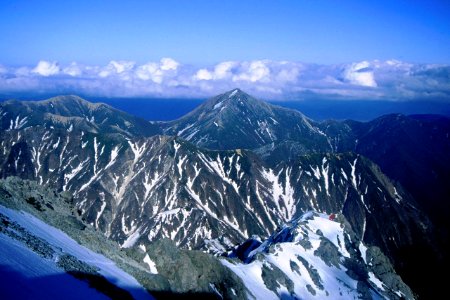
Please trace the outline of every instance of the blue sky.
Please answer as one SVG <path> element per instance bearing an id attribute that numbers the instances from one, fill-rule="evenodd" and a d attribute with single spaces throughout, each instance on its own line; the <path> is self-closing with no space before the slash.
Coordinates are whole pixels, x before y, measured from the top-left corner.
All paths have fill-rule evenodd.
<path id="1" fill-rule="evenodd" d="M 228 60 L 252 60 L 257 59 L 288 60 L 315 63 L 339 63 L 377 59 L 394 59 L 420 63 L 450 63 L 450 1 L 409 1 L 387 0 L 369 1 L 306 0 L 284 1 L 214 1 L 183 0 L 147 1 L 47 1 L 3 0 L 0 6 L 0 36 L 3 41 L 0 53 L 0 61 L 5 64 L 33 64 L 42 59 L 56 60 L 62 63 L 74 61 L 92 64 L 100 64 L 115 60 L 132 60 L 143 63 L 167 56 L 185 63 L 208 64 Z"/>
<path id="2" fill-rule="evenodd" d="M 37 87 L 47 92 L 82 92 L 88 95 L 100 86 L 120 86 L 128 96 L 168 96 L 182 94 L 197 96 L 213 94 L 235 86 L 252 89 L 261 94 L 268 93 L 276 97 L 295 97 L 304 91 L 330 95 L 370 98 L 377 97 L 395 98 L 422 97 L 433 93 L 433 89 L 448 97 L 450 53 L 450 1 L 355 0 L 235 1 L 168 0 L 164 1 L 48 1 L 2 0 L 0 6 L 0 94 L 10 94 L 31 91 Z M 405 91 L 392 93 L 394 83 L 405 87 Z M 120 96 L 114 90 L 102 90 L 102 95 Z M 425 74 L 430 85 L 417 87 Z M 136 86 L 136 80 L 148 80 L 147 85 Z M 422 78 L 405 78 L 412 73 L 421 74 Z M 88 79 L 97 82 L 87 84 Z M 409 91 L 413 83 L 415 91 Z M 270 86 L 269 81 L 278 81 Z"/>

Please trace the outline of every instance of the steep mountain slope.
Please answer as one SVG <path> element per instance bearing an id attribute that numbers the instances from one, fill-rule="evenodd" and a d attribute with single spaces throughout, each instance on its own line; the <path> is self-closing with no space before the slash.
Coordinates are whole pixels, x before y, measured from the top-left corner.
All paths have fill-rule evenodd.
<path id="1" fill-rule="evenodd" d="M 418 116 L 388 115 L 374 120 L 368 123 L 346 122 L 352 128 L 357 140 L 354 151 L 362 154 L 375 161 L 390 178 L 402 184 L 411 194 L 418 204 L 416 206 L 427 214 L 435 226 L 434 245 L 438 245 L 438 251 L 432 251 L 429 243 L 417 242 L 414 248 L 404 252 L 402 255 L 404 263 L 396 269 L 403 274 L 403 278 L 415 286 L 418 292 L 426 298 L 436 297 L 437 292 L 429 287 L 434 286 L 445 286 L 445 280 L 441 278 L 416 276 L 418 269 L 423 274 L 431 274 L 433 270 L 450 264 L 448 253 L 450 249 L 450 221 L 448 217 L 450 193 L 450 187 L 448 183 L 450 179 L 450 119 L 445 117 L 426 115 Z M 428 259 L 417 261 L 417 256 L 428 257 Z"/>
<path id="2" fill-rule="evenodd" d="M 70 95 L 56 97 L 43 101 L 15 101 L 13 100 L 0 103 L 0 130 L 23 129 L 29 127 L 40 125 L 52 126 L 67 125 L 68 130 L 74 127 L 90 132 L 96 133 L 98 132 L 114 134 L 119 134 L 127 137 L 140 136 L 150 136 L 161 133 L 160 127 L 145 120 L 115 109 L 103 103 L 91 103 L 77 96 Z"/>
<path id="3" fill-rule="evenodd" d="M 178 136 L 199 146 L 212 149 L 225 150 L 242 148 L 247 149 L 255 149 L 265 145 L 292 140 L 300 142 L 305 152 L 326 152 L 330 150 L 327 139 L 314 122 L 297 111 L 276 106 L 257 100 L 239 89 L 236 89 L 210 99 L 188 114 L 177 120 L 168 123 L 164 133 Z"/>
<path id="4" fill-rule="evenodd" d="M 78 299 L 82 298 L 95 299 L 110 299 L 104 295 L 89 287 L 87 283 L 81 281 L 74 278 L 57 267 L 53 262 L 45 260 L 38 255 L 21 244 L 5 235 L 0 234 L 0 277 L 2 281 L 0 285 L 0 290 L 3 299 L 56 299 L 60 298 L 69 299 Z"/>
<path id="5" fill-rule="evenodd" d="M 449 202 L 440 200 L 450 198 L 450 188 L 447 183 L 450 178 L 450 118 L 438 116 L 419 116 L 387 115 L 367 123 L 347 122 L 352 128 L 357 140 L 354 151 L 363 154 L 376 162 L 389 177 L 402 183 L 405 188 L 413 194 L 430 216 L 439 218 L 440 222 L 447 219 L 440 212 L 450 209 Z"/>
<path id="6" fill-rule="evenodd" d="M 174 138 L 159 136 L 144 139 L 118 140 L 75 130 L 68 132 L 61 129 L 51 129 L 37 126 L 32 129 L 7 131 L 3 136 L 5 144 L 12 145 L 10 149 L 4 148 L 0 155 L 3 176 L 13 175 L 36 180 L 42 184 L 49 184 L 61 190 L 73 193 L 79 213 L 91 224 L 125 247 L 130 247 L 139 242 L 145 243 L 163 238 L 170 238 L 180 246 L 221 251 L 255 234 L 264 238 L 279 225 L 301 215 L 305 211 L 313 209 L 329 213 L 344 212 L 356 232 L 368 242 L 381 247 L 390 257 L 395 256 L 398 249 L 411 244 L 413 237 L 412 232 L 428 232 L 429 225 L 424 217 L 416 210 L 410 197 L 386 178 L 375 165 L 368 160 L 352 154 L 303 156 L 294 162 L 269 168 L 252 153 L 245 151 L 213 151 L 200 149 L 187 142 Z M 61 142 L 61 130 L 66 139 Z M 44 137 L 38 140 L 36 136 Z"/>
<path id="7" fill-rule="evenodd" d="M 352 231 L 351 227 L 341 215 L 332 220 L 333 216 L 309 212 L 279 229 L 263 242 L 253 239 L 236 248 L 230 257 L 235 257 L 237 253 L 241 253 L 241 259 L 245 262 L 239 262 L 235 260 L 222 260 L 223 264 L 227 266 L 239 276 L 257 299 L 283 299 L 287 298 L 300 299 L 322 299 L 328 297 L 336 299 L 413 299 L 414 295 L 395 272 L 389 261 L 380 251 L 378 247 L 366 247 L 357 234 Z"/>
<path id="8" fill-rule="evenodd" d="M 179 250 L 171 241 L 161 240 L 144 247 L 132 249 L 121 249 L 112 241 L 74 215 L 75 211 L 69 193 L 58 193 L 53 189 L 46 188 L 32 181 L 25 181 L 15 177 L 10 177 L 5 180 L 0 180 L 0 250 L 0 273 L 2 277 L 0 288 L 4 299 L 79 299 L 80 297 L 118 299 L 145 299 L 150 297 L 145 290 L 149 291 L 153 297 L 164 299 L 176 297 L 180 299 L 218 299 L 218 293 L 226 299 L 245 299 L 246 289 L 239 278 L 212 256 L 198 251 Z M 95 289 L 89 289 L 87 284 Z"/>
<path id="9" fill-rule="evenodd" d="M 11 199 L 11 195 L 5 187 L 4 182 L 0 182 L 0 253 L 0 273 L 2 277 L 0 288 L 5 299 L 31 298 L 36 299 L 54 299 L 61 298 L 78 299 L 84 297 L 103 299 L 113 298 L 118 299 L 153 299 L 141 285 L 130 275 L 119 268 L 109 259 L 82 246 L 64 233 L 56 228 L 45 223 L 27 212 L 14 210 L 2 205 L 6 204 L 13 205 L 16 200 Z M 40 211 L 59 209 L 58 204 L 46 198 L 47 202 L 30 197 L 22 200 Z M 22 191 L 14 190 L 14 194 Z M 75 294 L 70 290 L 75 289 Z M 72 220 L 74 226 L 76 221 Z M 18 185 L 14 184 L 17 190 Z"/>

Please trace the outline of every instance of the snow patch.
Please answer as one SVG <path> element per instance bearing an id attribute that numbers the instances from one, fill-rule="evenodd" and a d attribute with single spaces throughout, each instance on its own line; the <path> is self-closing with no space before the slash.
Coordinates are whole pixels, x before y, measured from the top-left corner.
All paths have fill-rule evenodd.
<path id="1" fill-rule="evenodd" d="M 143 262 L 147 264 L 149 268 L 151 273 L 154 274 L 158 274 L 158 269 L 157 271 L 156 265 L 150 258 L 148 254 L 146 254 L 143 260 Z"/>
<path id="2" fill-rule="evenodd" d="M 221 107 L 222 107 L 223 103 L 223 101 L 220 102 L 214 105 L 213 110 L 215 110 Z"/>
<path id="3" fill-rule="evenodd" d="M 128 237 L 123 243 L 121 246 L 123 248 L 129 248 L 135 245 L 135 244 L 139 238 L 140 238 L 141 234 L 139 230 L 136 230 L 130 235 Z M 125 230 L 124 231 L 125 233 Z"/>
<path id="4" fill-rule="evenodd" d="M 20 115 L 18 115 L 15 120 L 11 119 L 10 122 L 10 126 L 8 130 L 14 130 L 23 128 L 27 122 L 27 118 L 29 117 L 25 117 L 21 119 L 20 120 Z"/>
<path id="5" fill-rule="evenodd" d="M 229 98 L 229 99 L 235 95 L 236 95 L 236 94 L 238 91 L 238 89 L 235 89 L 234 91 L 230 93 Z"/>
<path id="6" fill-rule="evenodd" d="M 373 272 L 369 272 L 369 280 L 377 286 L 380 290 L 384 291 L 385 289 L 383 285 L 382 281 L 381 281 L 375 276 Z"/>
<path id="7" fill-rule="evenodd" d="M 194 124 L 191 124 L 187 126 L 183 129 L 179 131 L 178 131 L 177 135 L 179 136 L 183 136 L 181 135 L 187 130 L 194 126 Z"/>

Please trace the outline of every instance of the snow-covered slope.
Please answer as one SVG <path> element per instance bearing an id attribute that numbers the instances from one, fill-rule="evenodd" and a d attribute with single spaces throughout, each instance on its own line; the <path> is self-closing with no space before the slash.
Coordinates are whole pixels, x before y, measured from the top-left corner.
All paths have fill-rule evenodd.
<path id="1" fill-rule="evenodd" d="M 249 298 L 262 299 L 388 299 L 414 298 L 412 292 L 395 273 L 389 262 L 377 248 L 373 247 L 367 248 L 352 231 L 342 216 L 336 217 L 313 212 L 308 212 L 301 217 L 284 226 L 262 243 L 255 240 L 246 244 L 247 249 L 237 249 L 229 257 L 236 257 L 237 252 L 246 253 L 240 258 L 245 261 L 222 259 L 222 263 L 228 267 L 240 277 L 250 292 Z"/>
<path id="2" fill-rule="evenodd" d="M 121 297 L 139 299 L 152 299 L 145 289 L 130 275 L 122 270 L 112 261 L 80 245 L 60 230 L 50 226 L 28 213 L 16 211 L 0 205 L 1 228 L 0 233 L 0 272 L 5 278 L 1 283 L 2 296 L 8 295 L 7 299 L 35 298 L 42 299 L 55 299 L 59 298 L 72 299 L 88 298 L 97 299 L 105 299 L 109 297 Z M 96 288 L 90 288 L 88 283 Z"/>
<path id="3" fill-rule="evenodd" d="M 107 299 L 109 298 L 94 289 L 89 288 L 88 284 L 77 279 L 66 273 L 61 269 L 52 261 L 44 259 L 21 243 L 14 239 L 0 233 L 0 293 L 3 299 L 56 299 L 61 298 L 74 300 L 83 298 L 88 299 Z"/>

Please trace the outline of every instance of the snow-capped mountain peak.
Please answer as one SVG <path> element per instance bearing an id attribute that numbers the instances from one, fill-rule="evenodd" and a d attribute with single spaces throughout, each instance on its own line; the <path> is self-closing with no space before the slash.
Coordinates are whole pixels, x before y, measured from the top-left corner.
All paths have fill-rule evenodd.
<path id="1" fill-rule="evenodd" d="M 215 149 L 234 149 L 239 148 L 254 149 L 283 140 L 308 139 L 312 147 L 325 150 L 330 147 L 326 137 L 322 134 L 313 121 L 307 118 L 300 112 L 272 105 L 264 101 L 258 100 L 238 89 L 234 89 L 225 93 L 212 98 L 206 101 L 190 113 L 179 119 L 168 123 L 165 132 L 169 134 L 175 134 L 199 146 Z M 286 128 L 291 129 L 286 132 Z"/>

